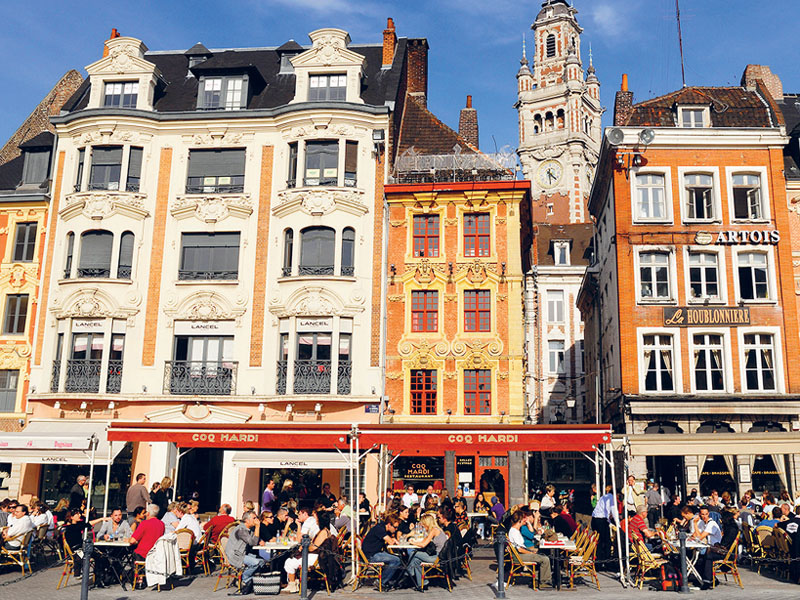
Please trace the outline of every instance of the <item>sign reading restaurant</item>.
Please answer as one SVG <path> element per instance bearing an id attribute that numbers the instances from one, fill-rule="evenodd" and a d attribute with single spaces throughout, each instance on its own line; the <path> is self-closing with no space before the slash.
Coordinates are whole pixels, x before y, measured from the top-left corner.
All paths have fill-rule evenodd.
<path id="1" fill-rule="evenodd" d="M 669 307 L 663 309 L 663 326 L 670 326 L 685 327 L 718 325 L 729 326 L 750 325 L 750 315 L 749 308 L 719 307 Z"/>

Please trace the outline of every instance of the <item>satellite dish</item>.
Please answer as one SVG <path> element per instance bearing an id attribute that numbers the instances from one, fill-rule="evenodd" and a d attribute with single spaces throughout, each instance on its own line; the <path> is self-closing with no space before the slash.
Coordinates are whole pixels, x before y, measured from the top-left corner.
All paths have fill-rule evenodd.
<path id="1" fill-rule="evenodd" d="M 614 146 L 621 144 L 624 138 L 624 133 L 621 129 L 617 128 L 612 128 L 607 132 L 606 136 L 610 144 Z"/>
<path id="2" fill-rule="evenodd" d="M 641 130 L 639 134 L 639 140 L 644 146 L 649 145 L 653 141 L 655 137 L 655 133 L 653 129 L 646 128 Z"/>

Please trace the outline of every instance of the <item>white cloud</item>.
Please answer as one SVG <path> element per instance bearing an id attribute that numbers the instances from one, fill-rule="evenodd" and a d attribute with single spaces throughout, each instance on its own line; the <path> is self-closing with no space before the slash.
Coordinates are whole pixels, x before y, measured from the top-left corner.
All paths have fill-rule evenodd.
<path id="1" fill-rule="evenodd" d="M 383 14 L 384 8 L 381 3 L 362 0 L 357 1 L 349 0 L 266 0 L 258 3 L 262 5 L 270 5 L 284 7 L 296 11 L 322 14 L 355 15 L 367 16 L 371 17 L 379 14 Z"/>
<path id="2" fill-rule="evenodd" d="M 630 23 L 628 14 L 625 8 L 614 2 L 600 2 L 591 8 L 589 13 L 600 35 L 612 37 L 621 35 L 626 33 Z"/>

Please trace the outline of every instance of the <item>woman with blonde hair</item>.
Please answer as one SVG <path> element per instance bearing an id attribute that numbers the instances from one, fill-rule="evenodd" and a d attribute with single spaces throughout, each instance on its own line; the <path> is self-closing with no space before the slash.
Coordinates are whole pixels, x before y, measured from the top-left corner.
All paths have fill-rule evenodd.
<path id="1" fill-rule="evenodd" d="M 173 491 L 171 488 L 172 482 L 169 477 L 164 477 L 159 484 L 155 482 L 153 491 L 151 493 L 151 501 L 159 507 L 158 518 L 163 518 L 169 509 L 168 507 L 172 499 Z"/>
<path id="2" fill-rule="evenodd" d="M 449 537 L 438 525 L 436 517 L 433 514 L 427 513 L 420 518 L 419 522 L 426 532 L 426 536 L 421 541 L 411 541 L 410 543 L 422 549 L 415 552 L 409 563 L 409 572 L 414 578 L 418 588 L 422 588 L 422 563 L 434 563 Z"/>

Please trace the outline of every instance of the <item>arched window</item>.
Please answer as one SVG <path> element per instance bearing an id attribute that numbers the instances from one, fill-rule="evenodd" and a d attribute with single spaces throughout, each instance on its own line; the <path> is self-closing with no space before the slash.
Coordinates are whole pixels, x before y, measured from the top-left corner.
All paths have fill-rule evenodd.
<path id="1" fill-rule="evenodd" d="M 301 251 L 299 275 L 334 275 L 335 232 L 332 228 L 324 227 L 310 227 L 301 231 Z"/>
<path id="2" fill-rule="evenodd" d="M 355 233 L 353 228 L 344 228 L 342 236 L 341 271 L 341 276 L 352 276 L 354 273 L 354 253 Z"/>
<path id="3" fill-rule="evenodd" d="M 565 114 L 563 109 L 559 109 L 557 112 L 557 119 L 556 121 L 558 130 L 559 129 L 563 129 L 565 126 Z"/>
<path id="4" fill-rule="evenodd" d="M 684 432 L 675 422 L 669 421 L 656 421 L 648 423 L 648 424 L 644 431 L 645 434 L 679 434 Z"/>
<path id="5" fill-rule="evenodd" d="M 85 231 L 81 236 L 80 260 L 78 270 L 79 277 L 102 278 L 106 278 L 110 277 L 110 271 L 112 255 L 113 235 L 111 232 L 102 230 Z"/>
<path id="6" fill-rule="evenodd" d="M 292 272 L 293 248 L 293 229 L 286 229 L 284 233 L 283 263 L 282 270 L 282 275 L 285 277 L 291 276 Z"/>
<path id="7" fill-rule="evenodd" d="M 734 429 L 728 423 L 720 421 L 705 421 L 699 426 L 696 433 L 734 433 Z"/>
<path id="8" fill-rule="evenodd" d="M 117 278 L 120 279 L 131 279 L 132 271 L 132 263 L 134 243 L 134 233 L 127 231 L 122 234 L 120 240 L 119 259 L 118 263 Z"/>
<path id="9" fill-rule="evenodd" d="M 750 433 L 773 432 L 785 432 L 786 430 L 784 426 L 777 422 L 773 421 L 758 421 L 753 423 L 753 424 L 749 430 Z"/>
<path id="10" fill-rule="evenodd" d="M 545 131 L 549 132 L 554 130 L 554 116 L 552 112 L 547 112 L 545 116 Z"/>
<path id="11" fill-rule="evenodd" d="M 535 133 L 539 133 L 543 130 L 542 127 L 542 119 L 541 115 L 537 114 L 534 118 L 534 131 Z"/>
<path id="12" fill-rule="evenodd" d="M 546 39 L 546 57 L 549 58 L 556 56 L 556 38 L 554 34 L 549 34 Z"/>
<path id="13" fill-rule="evenodd" d="M 68 280 L 71 276 L 72 267 L 74 250 L 74 240 L 75 236 L 73 232 L 69 232 L 67 235 L 66 246 L 66 255 L 64 269 L 64 278 Z"/>

